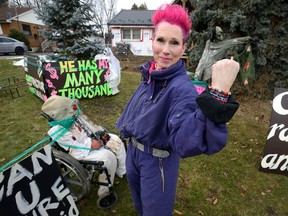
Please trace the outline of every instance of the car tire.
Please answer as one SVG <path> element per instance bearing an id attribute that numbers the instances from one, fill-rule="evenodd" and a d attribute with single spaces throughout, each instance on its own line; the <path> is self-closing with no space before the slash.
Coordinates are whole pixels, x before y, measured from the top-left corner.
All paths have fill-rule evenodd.
<path id="1" fill-rule="evenodd" d="M 15 51 L 16 55 L 23 55 L 24 53 L 24 49 L 21 47 L 16 47 Z"/>

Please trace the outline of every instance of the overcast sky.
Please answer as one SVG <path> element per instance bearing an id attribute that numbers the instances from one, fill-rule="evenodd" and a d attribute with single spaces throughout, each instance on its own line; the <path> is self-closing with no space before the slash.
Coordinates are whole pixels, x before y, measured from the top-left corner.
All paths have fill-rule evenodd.
<path id="1" fill-rule="evenodd" d="M 131 8 L 134 3 L 138 6 L 139 6 L 144 3 L 146 3 L 148 10 L 154 10 L 158 8 L 161 4 L 166 3 L 170 3 L 173 1 L 171 0 L 118 0 L 117 11 L 118 12 L 122 9 L 131 9 Z"/>

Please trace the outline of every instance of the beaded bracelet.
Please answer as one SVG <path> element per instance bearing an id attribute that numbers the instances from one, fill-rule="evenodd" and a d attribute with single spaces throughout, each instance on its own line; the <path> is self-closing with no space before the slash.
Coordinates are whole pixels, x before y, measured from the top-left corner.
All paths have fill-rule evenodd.
<path id="1" fill-rule="evenodd" d="M 231 95 L 231 94 L 230 90 L 229 92 L 226 92 L 222 90 L 215 88 L 211 86 L 208 86 L 209 90 L 215 92 L 220 93 L 225 95 L 229 95 L 227 96 Z"/>
<path id="2" fill-rule="evenodd" d="M 216 93 L 210 91 L 210 93 L 212 96 L 213 97 L 216 99 L 225 103 L 229 102 L 228 101 L 229 96 L 224 95 L 220 95 Z"/>
<path id="3" fill-rule="evenodd" d="M 212 96 L 216 99 L 225 103 L 227 103 L 230 95 L 231 95 L 231 92 L 227 92 L 214 88 L 210 86 L 208 87 L 209 89 L 209 91 Z"/>

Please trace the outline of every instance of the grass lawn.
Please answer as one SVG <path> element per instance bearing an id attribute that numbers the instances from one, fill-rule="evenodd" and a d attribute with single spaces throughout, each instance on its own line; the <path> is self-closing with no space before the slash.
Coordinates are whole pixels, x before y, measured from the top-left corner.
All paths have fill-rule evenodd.
<path id="1" fill-rule="evenodd" d="M 288 216 L 288 182 L 286 176 L 260 172 L 259 168 L 266 141 L 271 111 L 271 102 L 255 100 L 248 98 L 242 97 L 238 99 L 241 105 L 235 116 L 228 124 L 229 136 L 226 148 L 220 152 L 211 156 L 203 155 L 182 160 L 179 173 L 178 184 L 174 215 L 203 216 Z M 46 120 L 40 115 L 42 103 L 40 99 L 30 93 L 26 85 L 19 89 L 20 97 L 12 98 L 9 92 L 0 91 L 0 113 L 1 117 L 0 144 L 0 167 L 29 147 L 35 144 L 44 138 L 49 127 Z M 122 112 L 128 100 L 140 82 L 139 73 L 123 71 L 119 88 L 121 93 L 110 97 L 100 97 L 88 100 L 80 100 L 80 106 L 83 112 L 98 124 L 102 125 L 112 132 L 118 134 L 114 126 L 118 117 Z M 81 216 L 131 216 L 136 215 L 132 202 L 126 179 L 116 177 L 114 188 L 118 196 L 118 201 L 113 208 L 106 210 L 97 209 L 97 185 L 93 185 L 90 195 L 77 203 Z M 13 76 L 25 77 L 24 68 L 12 65 L 13 60 L 0 60 L 0 80 Z"/>

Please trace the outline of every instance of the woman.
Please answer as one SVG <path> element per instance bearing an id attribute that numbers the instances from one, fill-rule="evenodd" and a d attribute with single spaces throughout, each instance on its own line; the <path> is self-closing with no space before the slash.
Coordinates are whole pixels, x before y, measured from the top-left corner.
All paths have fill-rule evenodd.
<path id="1" fill-rule="evenodd" d="M 190 30 L 191 22 L 187 13 L 181 6 L 165 4 L 156 10 L 152 18 L 155 29 L 155 33 L 152 44 L 155 59 L 140 66 L 140 70 L 143 79 L 140 85 L 130 100 L 125 110 L 118 120 L 116 127 L 124 137 L 130 138 L 126 161 L 126 172 L 134 204 L 139 215 L 150 216 L 163 216 L 172 215 L 174 204 L 180 158 L 204 154 L 211 154 L 219 151 L 226 145 L 227 131 L 225 123 L 230 120 L 239 106 L 228 93 L 239 71 L 239 64 L 232 60 L 224 59 L 213 65 L 212 88 L 206 90 L 199 96 L 186 73 L 184 61 L 180 59 L 186 48 L 186 40 Z"/>

